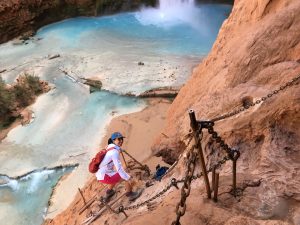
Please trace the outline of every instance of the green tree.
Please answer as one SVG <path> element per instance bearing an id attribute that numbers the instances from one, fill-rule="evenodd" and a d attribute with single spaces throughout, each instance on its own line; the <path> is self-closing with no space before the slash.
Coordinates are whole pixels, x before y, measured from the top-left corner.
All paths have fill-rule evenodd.
<path id="1" fill-rule="evenodd" d="M 31 89 L 34 93 L 34 94 L 38 95 L 36 94 L 41 94 L 42 92 L 42 86 L 41 86 L 39 77 L 33 75 L 27 74 L 25 74 L 24 77 L 24 79 L 26 83 L 25 85 L 28 85 L 29 89 Z"/>
<path id="2" fill-rule="evenodd" d="M 7 87 L 1 76 L 0 77 L 0 122 L 1 128 L 3 125 L 4 127 L 7 122 L 7 120 L 10 120 L 11 114 L 14 108 L 15 104 L 15 97 L 13 92 L 8 88 Z"/>
<path id="3" fill-rule="evenodd" d="M 34 98 L 34 92 L 23 84 L 23 83 L 19 83 L 15 85 L 14 84 L 14 89 L 13 91 L 15 95 L 16 100 L 19 106 L 24 107 L 28 106 L 33 100 Z"/>

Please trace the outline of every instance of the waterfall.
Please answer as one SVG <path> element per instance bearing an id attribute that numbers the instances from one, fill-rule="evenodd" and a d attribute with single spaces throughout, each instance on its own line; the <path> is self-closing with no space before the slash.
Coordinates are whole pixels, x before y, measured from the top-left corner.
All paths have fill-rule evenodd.
<path id="1" fill-rule="evenodd" d="M 199 12 L 197 12 L 195 2 L 194 0 L 160 0 L 158 8 L 152 9 L 154 8 L 145 8 L 140 11 L 135 17 L 144 25 L 148 25 L 152 24 L 152 25 L 168 27 L 175 25 L 179 23 L 185 23 L 190 25 L 195 26 L 195 21 L 197 21 Z"/>
<path id="2" fill-rule="evenodd" d="M 195 3 L 194 0 L 160 0 L 159 3 L 159 7 L 161 11 L 162 11 L 174 8 L 178 8 L 185 7 L 183 8 L 190 7 L 194 7 Z"/>

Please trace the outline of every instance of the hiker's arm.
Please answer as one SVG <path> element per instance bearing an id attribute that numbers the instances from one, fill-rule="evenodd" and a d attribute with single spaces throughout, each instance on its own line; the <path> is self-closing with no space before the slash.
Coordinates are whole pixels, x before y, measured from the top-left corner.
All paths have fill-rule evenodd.
<path id="1" fill-rule="evenodd" d="M 113 162 L 117 172 L 120 174 L 121 178 L 125 180 L 129 180 L 131 178 L 129 174 L 126 173 L 122 166 L 118 151 L 115 151 L 115 152 L 112 157 Z"/>

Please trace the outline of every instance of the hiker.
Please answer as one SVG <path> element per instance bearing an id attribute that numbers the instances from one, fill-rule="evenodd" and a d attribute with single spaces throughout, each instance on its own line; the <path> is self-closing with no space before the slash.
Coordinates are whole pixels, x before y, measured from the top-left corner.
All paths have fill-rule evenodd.
<path id="1" fill-rule="evenodd" d="M 108 188 L 106 192 L 106 196 L 104 198 L 107 203 L 115 193 L 113 189 L 116 184 L 121 181 L 125 179 L 126 195 L 130 201 L 132 201 L 139 197 L 141 193 L 132 191 L 132 185 L 130 181 L 132 179 L 130 175 L 125 171 L 123 167 L 120 159 L 120 155 L 122 150 L 121 148 L 123 141 L 125 137 L 119 132 L 114 132 L 108 141 L 108 145 L 106 150 L 108 150 L 99 166 L 99 168 L 96 174 L 97 180 L 102 183 L 108 184 Z"/>

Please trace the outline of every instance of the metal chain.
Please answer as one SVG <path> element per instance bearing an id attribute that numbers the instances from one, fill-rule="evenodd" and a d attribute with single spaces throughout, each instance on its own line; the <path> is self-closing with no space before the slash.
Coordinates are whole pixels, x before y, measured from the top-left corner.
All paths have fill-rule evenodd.
<path id="1" fill-rule="evenodd" d="M 139 203 L 138 204 L 126 207 L 120 206 L 119 211 L 119 212 L 132 209 L 137 209 L 142 206 L 149 203 L 150 202 L 161 196 L 166 192 L 173 186 L 177 187 L 177 183 L 181 183 L 185 181 L 183 180 L 185 179 L 177 180 L 174 178 L 173 177 L 169 185 L 167 186 L 161 191 L 154 196 L 143 202 Z"/>
<path id="2" fill-rule="evenodd" d="M 232 160 L 236 160 L 239 158 L 240 154 L 240 153 L 238 150 L 230 148 L 220 136 L 214 129 L 214 127 L 215 123 L 211 121 L 198 121 L 201 127 L 205 128 L 209 131 L 208 132 L 216 142 L 217 143 L 219 143 L 221 148 L 227 153 L 228 157 Z"/>
<path id="3" fill-rule="evenodd" d="M 124 212 L 127 210 L 133 209 L 137 209 L 142 206 L 149 203 L 150 202 L 161 196 L 166 192 L 173 186 L 179 189 L 178 185 L 176 184 L 180 183 L 184 183 L 185 181 L 189 182 L 189 178 L 188 180 L 186 176 L 185 178 L 178 180 L 177 180 L 174 178 L 172 178 L 170 184 L 164 188 L 164 189 L 154 196 L 143 202 L 132 206 L 126 207 L 125 208 L 122 204 L 119 208 L 118 213 Z M 227 161 L 230 159 L 228 156 L 226 156 L 221 160 L 219 161 L 214 165 L 209 168 L 208 173 L 212 171 L 214 167 L 219 168 Z M 191 181 L 202 177 L 203 176 L 202 171 L 200 174 L 194 175 L 190 173 L 191 177 L 190 178 Z M 187 196 L 180 199 L 179 206 L 181 203 L 182 199 L 188 197 L 188 195 Z M 187 161 L 191 163 L 193 161 L 192 160 L 192 159 Z M 188 189 L 188 193 L 189 195 L 190 187 L 186 189 Z M 179 218 L 184 215 L 184 212 L 181 216 L 181 212 Z M 183 185 L 183 187 L 188 187 L 184 185 Z M 196 158 L 197 160 L 197 156 L 196 154 Z M 195 155 L 192 156 L 195 157 Z M 191 153 L 190 156 L 192 155 Z M 182 191 L 181 194 L 183 193 Z M 177 211 L 177 206 L 176 209 Z"/>
<path id="4" fill-rule="evenodd" d="M 262 97 L 249 105 L 244 106 L 238 109 L 220 116 L 213 119 L 210 121 L 214 122 L 228 118 L 238 114 L 260 103 L 265 101 L 275 95 L 284 90 L 288 87 L 295 85 L 296 81 L 298 81 L 300 78 L 300 74 L 299 74 L 291 80 L 284 84 L 285 85 L 280 86 L 280 88 L 273 91 L 266 95 L 267 96 Z"/>
<path id="5" fill-rule="evenodd" d="M 219 135 L 214 129 L 212 125 L 209 125 L 208 128 L 208 133 L 211 134 L 212 138 L 217 142 L 215 143 L 219 143 L 221 148 L 226 151 L 226 153 L 229 155 L 230 154 L 232 150 Z"/>
<path id="6" fill-rule="evenodd" d="M 187 167 L 186 174 L 185 172 L 185 177 L 183 185 L 181 189 L 181 198 L 179 203 L 177 204 L 176 209 L 176 216 L 177 214 L 176 220 L 172 222 L 172 225 L 176 225 L 180 224 L 179 219 L 185 214 L 186 208 L 186 200 L 189 195 L 190 195 L 191 185 L 191 181 L 192 181 L 195 168 L 196 164 L 196 160 L 198 155 L 198 153 L 193 150 L 196 148 L 192 148 L 192 149 L 188 154 L 187 159 L 188 157 Z"/>

